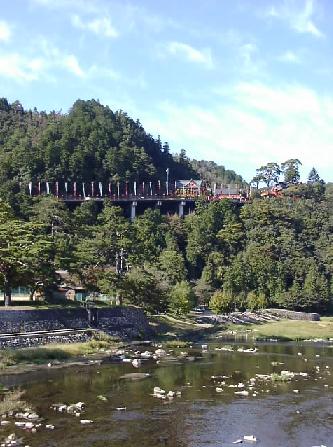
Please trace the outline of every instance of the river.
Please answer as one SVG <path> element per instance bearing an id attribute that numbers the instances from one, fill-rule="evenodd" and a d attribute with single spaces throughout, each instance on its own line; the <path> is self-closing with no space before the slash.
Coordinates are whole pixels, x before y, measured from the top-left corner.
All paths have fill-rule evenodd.
<path id="1" fill-rule="evenodd" d="M 231 344 L 232 351 L 215 350 L 218 345 L 209 345 L 207 352 L 203 352 L 201 346 L 173 351 L 169 356 L 158 364 L 152 360 L 144 361 L 142 367 L 136 369 L 129 363 L 107 363 L 92 366 L 45 370 L 22 375 L 2 376 L 0 381 L 9 386 L 19 386 L 26 391 L 25 400 L 35 406 L 36 410 L 44 419 L 43 423 L 55 424 L 53 432 L 42 427 L 34 434 L 10 427 L 0 428 L 1 439 L 13 431 L 23 437 L 26 445 L 33 447 L 181 447 L 223 447 L 234 446 L 233 442 L 242 440 L 244 445 L 252 445 L 264 447 L 290 447 L 333 446 L 333 347 L 304 344 L 273 343 L 269 344 L 257 344 L 257 353 L 238 352 L 239 344 Z M 79 417 L 55 411 L 49 407 L 55 403 L 74 403 L 82 400 L 86 405 L 85 412 Z M 152 396 L 154 387 L 181 392 L 181 396 L 163 399 Z M 283 369 L 299 374 L 287 381 L 272 380 L 259 376 L 276 373 L 276 379 Z M 120 377 L 133 372 L 147 373 L 151 375 L 143 380 L 127 380 Z M 187 351 L 192 358 L 179 359 L 180 351 Z M 257 442 L 245 441 L 243 436 L 254 436 Z M 80 419 L 92 420 L 92 424 L 82 425 Z M 246 390 L 249 396 L 234 394 Z"/>

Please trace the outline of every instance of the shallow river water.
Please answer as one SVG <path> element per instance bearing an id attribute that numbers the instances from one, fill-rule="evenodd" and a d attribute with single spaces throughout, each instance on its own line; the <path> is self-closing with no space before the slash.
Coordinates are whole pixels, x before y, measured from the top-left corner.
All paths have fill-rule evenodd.
<path id="1" fill-rule="evenodd" d="M 23 375 L 1 377 L 0 381 L 10 386 L 19 386 L 26 391 L 25 400 L 34 405 L 37 411 L 44 419 L 44 423 L 54 424 L 55 428 L 52 432 L 43 428 L 33 434 L 11 427 L 0 428 L 0 440 L 14 431 L 25 439 L 25 443 L 32 447 L 160 447 L 213 447 L 234 446 L 233 442 L 243 439 L 243 445 L 267 447 L 290 447 L 333 446 L 333 346 L 277 344 L 258 344 L 256 353 L 236 352 L 240 345 L 232 345 L 233 352 L 214 350 L 218 345 L 209 345 L 208 352 L 203 352 L 200 346 L 195 349 L 185 349 L 197 359 L 175 359 L 181 350 L 176 350 L 171 354 L 170 359 L 157 365 L 155 361 L 146 361 L 139 370 L 127 363 L 121 363 L 59 369 L 49 369 Z M 87 408 L 81 418 L 64 413 L 56 412 L 49 407 L 55 403 L 72 403 L 84 401 Z M 283 370 L 306 373 L 308 376 L 296 376 L 287 382 L 264 380 L 257 377 L 252 388 L 249 380 L 259 374 L 279 373 Z M 166 390 L 181 391 L 181 396 L 173 399 L 161 399 L 151 396 L 156 385 Z M 150 373 L 150 377 L 136 382 L 120 378 L 125 374 L 134 372 Z M 244 441 L 244 435 L 256 437 L 256 443 Z M 82 425 L 79 419 L 92 419 L 92 424 Z M 237 395 L 235 391 L 250 391 L 248 396 Z M 229 387 L 243 382 L 244 388 Z M 98 395 L 106 396 L 107 400 L 99 400 Z M 226 378 L 212 378 L 212 376 L 226 376 Z M 216 387 L 223 389 L 218 393 Z M 118 410 L 119 406 L 127 410 Z"/>

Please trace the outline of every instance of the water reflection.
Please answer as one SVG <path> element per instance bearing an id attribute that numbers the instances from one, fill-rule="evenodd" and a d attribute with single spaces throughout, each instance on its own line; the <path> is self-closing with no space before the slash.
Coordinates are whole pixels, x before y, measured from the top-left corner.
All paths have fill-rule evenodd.
<path id="1" fill-rule="evenodd" d="M 163 362 L 159 365 L 148 361 L 139 371 L 152 374 L 149 378 L 139 381 L 127 381 L 119 378 L 123 375 L 135 371 L 130 364 L 107 364 L 85 368 L 79 367 L 54 371 L 49 370 L 29 375 L 3 378 L 9 384 L 24 382 L 22 386 L 27 390 L 26 399 L 34 404 L 40 414 L 57 427 L 52 433 L 42 430 L 33 435 L 25 434 L 26 443 L 33 447 L 119 446 L 127 447 L 135 445 L 144 447 L 163 446 L 174 447 L 231 446 L 233 441 L 252 434 L 257 437 L 256 445 L 266 447 L 287 447 L 320 445 L 333 446 L 332 424 L 333 420 L 332 396 L 333 382 L 331 373 L 333 366 L 332 348 L 315 346 L 284 344 L 261 344 L 255 354 L 237 352 L 235 347 L 233 352 L 215 351 L 212 345 L 207 353 L 194 350 L 190 354 L 199 357 L 194 361 L 187 360 Z M 86 401 L 87 408 L 84 418 L 91 419 L 95 422 L 88 426 L 82 426 L 78 418 L 65 414 L 55 413 L 49 406 L 57 402 L 70 402 Z M 259 374 L 281 373 L 281 370 L 307 373 L 308 377 L 296 377 L 290 382 L 256 381 L 253 389 L 249 389 L 249 380 Z M 171 401 L 157 399 L 151 396 L 154 385 L 167 390 L 181 390 L 182 396 Z M 235 395 L 236 388 L 228 387 L 242 382 L 249 393 L 248 397 Z M 225 376 L 221 394 L 216 392 L 217 381 L 210 376 Z M 97 395 L 104 395 L 108 401 L 98 400 Z M 126 411 L 117 411 L 117 407 L 126 407 Z M 6 434 L 8 429 L 3 428 L 1 433 Z"/>

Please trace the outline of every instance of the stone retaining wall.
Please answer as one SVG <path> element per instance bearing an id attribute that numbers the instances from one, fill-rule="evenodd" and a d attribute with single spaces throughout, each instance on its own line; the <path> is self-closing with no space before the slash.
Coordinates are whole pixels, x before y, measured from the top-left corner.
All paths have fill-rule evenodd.
<path id="1" fill-rule="evenodd" d="M 80 343 L 88 341 L 91 339 L 91 334 L 89 330 L 84 332 L 80 332 L 68 334 L 55 334 L 51 335 L 43 334 L 32 336 L 0 336 L 0 349 L 11 349 L 33 347 L 37 347 L 42 345 L 51 344 L 61 344 Z"/>
<path id="2" fill-rule="evenodd" d="M 89 309 L 89 313 L 85 308 L 69 309 L 14 310 L 0 309 L 0 334 L 12 334 L 24 332 L 49 331 L 63 329 L 85 329 L 91 327 L 103 330 L 113 335 L 132 338 L 138 337 L 149 336 L 151 332 L 148 322 L 144 313 L 141 309 L 129 306 L 130 307 L 98 308 Z"/>
<path id="3" fill-rule="evenodd" d="M 273 315 L 284 318 L 295 320 L 321 321 L 320 320 L 320 316 L 318 313 L 314 313 L 300 312 L 283 309 L 266 309 L 266 311 Z"/>

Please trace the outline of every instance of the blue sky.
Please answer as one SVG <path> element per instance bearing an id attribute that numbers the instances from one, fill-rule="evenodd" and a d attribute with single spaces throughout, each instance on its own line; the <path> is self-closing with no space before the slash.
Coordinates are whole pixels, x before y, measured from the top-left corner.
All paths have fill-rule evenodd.
<path id="1" fill-rule="evenodd" d="M 113 109 L 122 109 L 135 119 L 139 118 L 147 131 L 169 143 L 174 153 L 185 147 L 190 157 L 213 160 L 241 174 L 248 180 L 254 176 L 256 167 L 271 161 L 282 162 L 289 158 L 298 158 L 303 162 L 302 173 L 304 179 L 313 165 L 326 181 L 333 181 L 333 6 L 332 0 L 142 0 L 138 1 L 104 0 L 2 0 L 0 12 L 0 95 L 12 101 L 19 99 L 25 108 L 67 111 L 77 98 L 85 99 L 96 98 Z"/>

